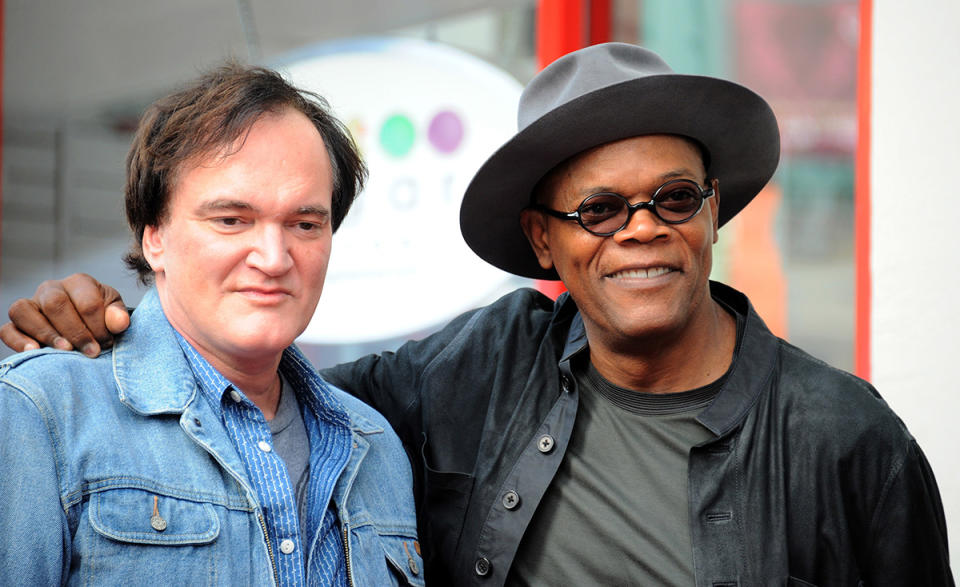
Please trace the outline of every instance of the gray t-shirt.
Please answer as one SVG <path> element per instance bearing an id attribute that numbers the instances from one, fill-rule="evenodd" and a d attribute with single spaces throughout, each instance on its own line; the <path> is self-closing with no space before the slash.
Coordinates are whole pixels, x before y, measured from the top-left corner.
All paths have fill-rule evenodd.
<path id="1" fill-rule="evenodd" d="M 281 374 L 281 397 L 276 414 L 269 424 L 272 435 L 274 449 L 284 462 L 294 488 L 294 494 L 296 499 L 301 530 L 305 529 L 306 517 L 305 499 L 309 476 L 309 440 L 296 394 L 285 378 Z"/>
<path id="2" fill-rule="evenodd" d="M 680 393 L 662 394 L 639 393 L 609 384 L 590 364 L 585 352 L 572 364 L 580 396 L 578 414 L 566 455 L 524 535 L 506 583 L 514 585 L 694 585 L 694 579 L 687 493 L 687 465 L 690 448 L 712 438 L 712 433 L 696 421 L 697 414 L 707 406 L 719 390 L 723 379 L 703 388 Z"/>

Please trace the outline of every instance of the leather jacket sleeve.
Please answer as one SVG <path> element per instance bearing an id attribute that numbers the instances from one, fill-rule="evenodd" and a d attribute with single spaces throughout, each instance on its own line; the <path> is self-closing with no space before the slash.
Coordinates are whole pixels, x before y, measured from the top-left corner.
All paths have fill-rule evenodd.
<path id="1" fill-rule="evenodd" d="M 861 569 L 866 585 L 954 585 L 949 563 L 946 527 L 941 499 L 933 473 L 919 446 L 913 440 L 900 467 L 892 473 L 886 486 L 882 488 L 881 498 L 873 517 L 869 532 L 864 538 L 867 547 L 865 568 Z"/>
<path id="2" fill-rule="evenodd" d="M 354 362 L 342 364 L 321 371 L 323 378 L 374 408 L 387 419 L 407 447 L 420 445 L 424 431 L 421 425 L 421 382 L 429 365 L 463 330 L 476 311 L 472 311 L 458 317 L 438 332 L 422 340 L 408 342 L 395 352 L 368 355 Z"/>

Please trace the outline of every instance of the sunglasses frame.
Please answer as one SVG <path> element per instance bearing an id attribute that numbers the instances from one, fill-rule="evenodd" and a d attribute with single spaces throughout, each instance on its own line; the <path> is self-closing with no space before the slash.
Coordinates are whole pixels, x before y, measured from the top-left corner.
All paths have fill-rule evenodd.
<path id="1" fill-rule="evenodd" d="M 650 200 L 631 204 L 623 195 L 613 192 L 599 192 L 590 195 L 581 202 L 577 209 L 571 212 L 562 212 L 540 204 L 533 204 L 531 208 L 544 212 L 559 219 L 575 221 L 585 230 L 594 235 L 603 237 L 610 236 L 624 229 L 629 223 L 636 211 L 647 208 L 661 221 L 673 225 L 686 223 L 698 215 L 702 209 L 705 200 L 715 195 L 713 187 L 704 188 L 694 181 L 689 179 L 672 179 L 657 187 Z M 581 212 L 590 200 L 599 196 L 613 196 L 623 201 L 627 211 L 626 219 L 616 230 L 604 232 L 596 232 L 583 223 Z M 672 220 L 664 218 L 657 209 L 658 197 L 666 187 L 682 183 L 694 187 L 698 190 L 700 197 L 699 206 L 687 217 L 680 220 Z"/>

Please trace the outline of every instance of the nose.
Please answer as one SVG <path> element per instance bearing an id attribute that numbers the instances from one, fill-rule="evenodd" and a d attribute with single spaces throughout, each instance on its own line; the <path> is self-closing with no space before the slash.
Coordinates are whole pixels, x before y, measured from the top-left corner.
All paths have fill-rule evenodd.
<path id="1" fill-rule="evenodd" d="M 616 241 L 621 244 L 631 240 L 639 242 L 649 242 L 659 238 L 666 238 L 669 230 L 667 224 L 663 222 L 654 214 L 653 210 L 646 207 L 634 210 L 625 227 L 611 237 Z"/>
<path id="2" fill-rule="evenodd" d="M 250 250 L 247 256 L 247 264 L 270 276 L 279 276 L 289 271 L 293 264 L 293 260 L 286 240 L 286 236 L 281 226 L 270 224 L 260 225 L 259 230 L 253 231 L 253 241 L 250 246 Z"/>

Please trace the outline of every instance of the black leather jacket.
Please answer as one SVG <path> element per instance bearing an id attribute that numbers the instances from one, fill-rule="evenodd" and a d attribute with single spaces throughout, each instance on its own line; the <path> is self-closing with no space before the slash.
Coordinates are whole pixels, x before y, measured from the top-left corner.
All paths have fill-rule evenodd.
<path id="1" fill-rule="evenodd" d="M 952 585 L 944 518 L 937 485 L 925 457 L 907 429 L 868 383 L 831 367 L 772 335 L 741 293 L 721 284 L 711 283 L 712 295 L 747 318 L 724 389 L 698 419 L 716 438 L 692 450 L 689 463 L 689 504 L 697 585 Z M 351 391 L 383 413 L 403 440 L 414 465 L 420 534 L 428 581 L 437 585 L 502 585 L 522 537 L 565 452 L 577 412 L 578 392 L 570 370 L 570 357 L 586 348 L 586 338 L 578 309 L 566 293 L 556 303 L 532 290 L 519 290 L 482 309 L 462 315 L 437 334 L 379 356 L 370 356 L 323 372 L 329 381 Z"/>

